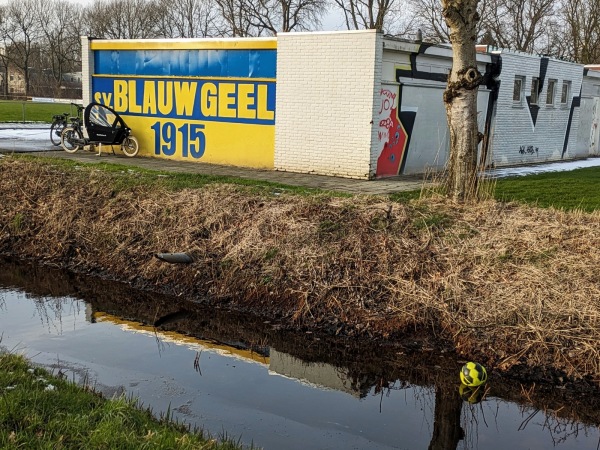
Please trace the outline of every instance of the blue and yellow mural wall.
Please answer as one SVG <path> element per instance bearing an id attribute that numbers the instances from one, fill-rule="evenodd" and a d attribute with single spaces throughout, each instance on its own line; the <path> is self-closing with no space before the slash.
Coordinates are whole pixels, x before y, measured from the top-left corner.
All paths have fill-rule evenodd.
<path id="1" fill-rule="evenodd" d="M 122 116 L 140 142 L 140 155 L 171 159 L 264 168 L 274 168 L 276 75 L 276 39 L 256 39 L 252 40 L 127 41 L 93 40 L 90 44 L 93 61 L 93 70 L 91 82 L 91 99 L 111 107 Z"/>

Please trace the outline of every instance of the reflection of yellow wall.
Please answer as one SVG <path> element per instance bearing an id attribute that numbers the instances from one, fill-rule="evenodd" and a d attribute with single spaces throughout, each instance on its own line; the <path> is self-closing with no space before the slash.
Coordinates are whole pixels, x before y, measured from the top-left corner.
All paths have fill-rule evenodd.
<path id="1" fill-rule="evenodd" d="M 127 330 L 131 331 L 160 337 L 161 340 L 174 343 L 178 345 L 185 345 L 197 351 L 210 350 L 225 356 L 230 356 L 267 365 L 269 364 L 269 357 L 263 356 L 253 351 L 240 349 L 206 340 L 199 339 L 179 333 L 171 331 L 158 330 L 154 327 L 127 320 L 102 312 L 97 311 L 93 313 L 93 318 L 98 322 L 109 322 L 118 325 Z"/>
<path id="2" fill-rule="evenodd" d="M 140 141 L 140 155 L 144 156 L 165 157 L 181 161 L 200 162 L 270 169 L 274 168 L 274 152 L 275 126 L 237 123 L 198 121 L 179 119 L 162 119 L 123 115 L 124 120 L 133 131 L 134 136 Z M 183 135 L 178 131 L 181 127 L 192 124 L 204 125 L 203 131 L 206 141 L 205 152 L 201 158 L 194 158 L 188 149 L 188 156 L 184 157 L 182 151 Z M 173 123 L 176 132 L 175 145 L 176 149 L 173 156 L 167 156 L 162 153 L 156 154 L 155 149 L 156 129 L 161 128 L 165 122 Z M 169 149 L 172 144 L 172 136 L 159 136 L 161 140 L 161 146 L 165 146 Z M 188 136 L 188 143 L 199 145 L 198 141 Z"/>

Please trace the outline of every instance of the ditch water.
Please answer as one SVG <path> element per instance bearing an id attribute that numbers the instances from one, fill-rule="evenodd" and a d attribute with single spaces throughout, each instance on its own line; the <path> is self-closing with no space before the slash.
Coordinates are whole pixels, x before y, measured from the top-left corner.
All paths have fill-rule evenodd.
<path id="1" fill-rule="evenodd" d="M 215 437 L 225 435 L 264 449 L 508 449 L 597 449 L 600 441 L 598 399 L 570 399 L 564 389 L 557 388 L 548 395 L 491 377 L 482 400 L 479 392 L 460 392 L 458 372 L 461 363 L 447 356 L 424 353 L 410 355 L 367 344 L 319 339 L 310 334 L 289 335 L 275 325 L 241 315 L 189 306 L 176 299 L 130 290 L 123 286 L 34 266 L 0 260 L 0 347 L 20 354 L 56 373 L 60 370 L 73 380 L 90 384 L 108 396 L 123 394 L 136 397 L 158 415 L 170 410 L 176 419 L 203 428 Z M 522 392 L 528 392 L 528 403 L 522 401 Z"/>

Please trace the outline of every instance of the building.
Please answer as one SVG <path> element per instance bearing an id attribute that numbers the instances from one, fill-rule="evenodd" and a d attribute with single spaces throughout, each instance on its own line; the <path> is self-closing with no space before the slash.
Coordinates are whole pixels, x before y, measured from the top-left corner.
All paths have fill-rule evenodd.
<path id="1" fill-rule="evenodd" d="M 6 72 L 8 92 L 9 96 L 17 96 L 25 94 L 25 77 L 22 71 L 14 66 L 9 64 Z"/>
<path id="2" fill-rule="evenodd" d="M 587 65 L 584 69 L 581 95 L 580 114 L 580 122 L 577 140 L 577 153 L 583 156 L 600 156 L 600 145 L 599 147 L 600 135 L 600 66 L 596 65 Z"/>
<path id="3" fill-rule="evenodd" d="M 147 40 L 90 40 L 83 36 L 83 102 L 103 102 L 123 116 L 140 142 L 140 154 L 154 157 L 366 179 L 443 170 L 449 156 L 449 136 L 442 96 L 453 59 L 449 45 L 435 45 L 388 37 L 374 30 L 338 32 L 280 33 L 276 38 Z M 479 150 L 480 163 L 486 166 L 505 166 L 586 157 L 592 119 L 587 116 L 594 99 L 584 97 L 584 67 L 570 62 L 485 47 L 477 55 L 477 65 L 485 80 L 478 93 L 478 125 L 484 137 Z M 587 106 L 582 117 L 582 101 Z"/>
<path id="4" fill-rule="evenodd" d="M 499 86 L 492 119 L 493 128 L 491 132 L 490 147 L 485 157 L 485 165 L 492 166 L 520 165 L 586 157 L 577 145 L 577 139 L 580 117 L 581 92 L 583 77 L 583 66 L 571 62 L 540 56 L 503 50 L 491 50 L 492 54 L 500 56 L 501 68 L 496 79 Z"/>

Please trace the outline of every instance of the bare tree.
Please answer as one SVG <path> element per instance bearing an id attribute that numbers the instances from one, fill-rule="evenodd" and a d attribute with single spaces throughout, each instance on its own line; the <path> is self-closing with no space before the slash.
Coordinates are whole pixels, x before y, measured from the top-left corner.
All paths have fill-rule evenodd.
<path id="1" fill-rule="evenodd" d="M 211 0 L 158 0 L 156 5 L 159 9 L 158 19 L 159 19 L 157 26 L 159 35 L 166 38 L 200 38 L 216 36 L 220 34 L 219 27 L 217 21 L 219 18 L 218 9 L 215 1 Z"/>
<path id="2" fill-rule="evenodd" d="M 251 23 L 258 29 L 265 30 L 268 34 L 275 35 L 279 32 L 284 32 L 310 30 L 320 24 L 320 19 L 327 7 L 326 0 L 256 0 L 246 2 L 247 12 Z"/>
<path id="3" fill-rule="evenodd" d="M 430 42 L 438 43 L 442 42 L 443 43 L 449 42 L 450 38 L 448 28 L 443 18 L 441 11 L 441 4 L 439 0 L 412 0 L 413 7 L 418 18 L 416 24 L 422 32 L 424 39 Z"/>
<path id="4" fill-rule="evenodd" d="M 443 15 L 442 8 L 442 3 L 438 0 L 409 0 L 412 6 L 414 17 L 414 27 L 418 27 L 422 32 L 425 41 L 437 43 L 446 43 L 450 42 L 450 29 Z M 486 34 L 486 16 L 494 14 L 489 6 L 490 0 L 480 0 L 478 4 L 478 12 L 480 19 L 476 26 L 476 32 L 477 42 L 481 41 Z"/>
<path id="5" fill-rule="evenodd" d="M 555 0 L 488 0 L 488 9 L 494 12 L 482 18 L 482 26 L 491 33 L 498 47 L 528 52 L 541 52 L 547 45 L 547 40 L 541 39 L 547 35 L 548 27 L 552 26 L 555 12 Z"/>
<path id="6" fill-rule="evenodd" d="M 80 35 L 82 34 L 80 17 L 82 9 L 80 5 L 59 0 L 40 3 L 40 7 L 37 11 L 38 19 L 42 32 L 40 44 L 44 49 L 44 55 L 41 67 L 48 80 L 54 84 L 54 95 L 57 95 L 63 83 L 63 74 L 71 72 L 77 72 L 81 70 L 81 50 Z"/>
<path id="7" fill-rule="evenodd" d="M 120 39 L 142 39 L 159 37 L 156 25 L 159 21 L 159 9 L 153 1 L 141 0 L 97 0 L 86 8 L 84 16 L 87 23 L 88 34 L 97 38 Z"/>
<path id="8" fill-rule="evenodd" d="M 261 35 L 263 30 L 254 26 L 248 13 L 249 9 L 246 5 L 250 0 L 215 0 L 219 8 L 223 24 L 220 34 L 225 36 L 238 37 L 248 37 L 252 36 L 256 37 Z"/>
<path id="9" fill-rule="evenodd" d="M 443 14 L 450 31 L 450 41 L 452 45 L 453 62 L 444 96 L 444 102 L 446 110 L 450 136 L 450 155 L 448 163 L 447 186 L 447 195 L 455 201 L 464 201 L 476 199 L 478 192 L 477 157 L 477 149 L 479 141 L 479 134 L 477 126 L 477 91 L 482 79 L 477 67 L 475 47 L 476 43 L 479 14 L 477 10 L 478 0 L 442 0 Z"/>
<path id="10" fill-rule="evenodd" d="M 320 20 L 327 7 L 327 0 L 216 0 L 225 23 L 229 29 L 223 34 L 229 34 L 233 36 L 250 36 L 275 35 L 279 32 L 300 31 L 315 29 L 320 25 Z"/>
<path id="11" fill-rule="evenodd" d="M 29 95 L 30 87 L 30 79 L 32 62 L 35 55 L 40 53 L 39 43 L 42 33 L 37 14 L 39 3 L 35 0 L 13 0 L 8 3 L 4 9 L 4 19 L 0 25 L 0 35 L 5 44 L 7 64 L 15 67 L 24 75 L 25 95 Z"/>
<path id="12" fill-rule="evenodd" d="M 407 33 L 410 28 L 410 20 L 405 19 L 410 16 L 402 12 L 406 10 L 406 4 L 402 3 L 398 0 L 334 0 L 335 8 L 343 14 L 347 30 L 375 29 L 390 34 L 401 35 Z"/>
<path id="13" fill-rule="evenodd" d="M 561 12 L 563 24 L 565 22 L 565 30 L 564 39 L 566 43 L 566 53 L 572 59 L 583 64 L 595 64 L 600 62 L 600 1 L 596 0 L 565 0 Z"/>
<path id="14" fill-rule="evenodd" d="M 407 33 L 411 30 L 412 19 L 407 11 L 407 4 L 398 0 L 334 0 L 334 8 L 342 12 L 347 30 L 372 29 L 377 29 L 387 34 L 402 35 Z"/>
<path id="15" fill-rule="evenodd" d="M 546 34 L 541 39 L 540 47 L 541 49 L 540 53 L 550 55 L 556 58 L 573 59 L 570 49 L 572 48 L 567 30 L 568 26 L 563 19 L 560 8 L 553 21 L 546 26 Z"/>

